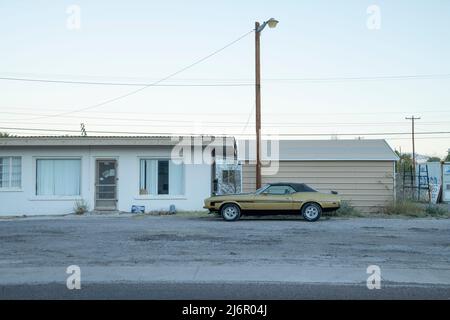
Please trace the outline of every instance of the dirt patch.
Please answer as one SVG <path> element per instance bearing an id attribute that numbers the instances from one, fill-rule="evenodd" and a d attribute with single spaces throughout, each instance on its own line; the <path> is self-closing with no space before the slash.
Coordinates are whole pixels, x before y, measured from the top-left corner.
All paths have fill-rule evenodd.
<path id="1" fill-rule="evenodd" d="M 439 229 L 435 228 L 420 228 L 415 227 L 411 228 L 408 228 L 409 231 L 424 232 L 428 233 L 431 232 L 439 231 Z"/>
<path id="2" fill-rule="evenodd" d="M 23 236 L 25 235 L 17 234 L 13 234 L 9 235 L 0 235 L 0 241 L 1 243 L 10 242 L 26 242 L 26 237 Z"/>
<path id="3" fill-rule="evenodd" d="M 374 229 L 376 230 L 385 229 L 384 227 L 372 226 L 363 226 L 365 227 L 361 227 L 361 229 L 371 230 Z"/>
<path id="4" fill-rule="evenodd" d="M 161 233 L 159 234 L 153 234 L 141 235 L 133 238 L 134 241 L 145 241 L 143 242 L 150 241 L 191 241 L 223 241 L 227 238 L 207 235 L 198 235 L 200 234 L 192 235 L 185 235 L 173 234 Z"/>

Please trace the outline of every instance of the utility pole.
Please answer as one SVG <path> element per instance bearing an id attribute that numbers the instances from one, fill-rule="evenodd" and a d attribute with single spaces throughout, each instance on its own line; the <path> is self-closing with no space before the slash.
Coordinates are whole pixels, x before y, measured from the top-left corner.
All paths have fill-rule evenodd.
<path id="1" fill-rule="evenodd" d="M 411 120 L 412 128 L 411 132 L 412 134 L 412 166 L 414 174 L 415 174 L 416 159 L 415 148 L 415 120 L 419 120 L 422 118 L 420 117 L 415 117 L 413 114 L 411 117 L 407 117 L 404 119 L 409 120 Z"/>
<path id="2" fill-rule="evenodd" d="M 263 30 L 267 25 L 271 28 L 275 28 L 278 23 L 276 19 L 272 18 L 262 24 L 255 22 L 255 97 L 256 107 L 255 105 L 256 123 L 256 185 L 256 189 L 259 189 L 261 186 L 261 80 L 260 57 L 260 35 Z"/>
<path id="3" fill-rule="evenodd" d="M 256 189 L 259 189 L 261 186 L 261 158 L 260 160 L 261 152 L 260 150 L 261 146 L 261 88 L 260 61 L 260 31 L 258 31 L 260 27 L 260 23 L 255 21 L 255 92 L 256 104 L 255 108 L 256 120 L 256 174 Z"/>

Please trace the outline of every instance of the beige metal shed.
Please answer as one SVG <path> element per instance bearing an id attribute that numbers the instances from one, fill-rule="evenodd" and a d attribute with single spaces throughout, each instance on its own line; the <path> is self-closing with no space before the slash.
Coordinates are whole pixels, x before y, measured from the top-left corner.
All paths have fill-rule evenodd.
<path id="1" fill-rule="evenodd" d="M 281 140 L 270 143 L 263 140 L 262 155 L 263 167 L 272 166 L 274 173 L 262 175 L 262 183 L 281 182 L 303 182 L 322 192 L 337 191 L 343 200 L 347 200 L 355 207 L 364 212 L 380 211 L 381 207 L 395 198 L 395 162 L 399 159 L 385 140 Z M 240 140 L 238 144 L 238 158 L 242 165 L 242 192 L 250 192 L 255 190 L 255 140 Z"/>

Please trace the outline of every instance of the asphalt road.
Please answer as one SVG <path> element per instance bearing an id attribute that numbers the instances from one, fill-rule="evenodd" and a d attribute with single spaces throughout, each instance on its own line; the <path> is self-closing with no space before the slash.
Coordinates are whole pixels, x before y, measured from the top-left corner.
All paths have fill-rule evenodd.
<path id="1" fill-rule="evenodd" d="M 363 299 L 367 300 L 388 299 L 450 299 L 450 286 L 434 286 L 400 285 L 386 284 L 380 289 L 368 290 L 365 284 L 356 285 L 328 284 L 269 283 L 159 283 L 144 283 L 136 284 L 124 283 L 90 284 L 82 285 L 81 290 L 68 290 L 65 285 L 52 283 L 41 285 L 9 285 L 0 287 L 0 295 L 2 299 L 130 299 L 134 300 L 151 299 L 213 300 L 219 299 L 226 300 L 284 300 L 299 299 L 303 300 L 312 299 Z"/>
<path id="2" fill-rule="evenodd" d="M 229 223 L 213 217 L 147 216 L 70 216 L 64 217 L 0 220 L 0 299 L 19 298 L 89 298 L 160 299 L 172 298 L 195 299 L 246 299 L 369 298 L 432 298 L 449 299 L 450 284 L 450 219 L 324 219 L 311 224 L 300 219 L 250 219 Z M 70 292 L 66 287 L 66 268 L 71 265 L 80 265 L 82 290 Z M 365 269 L 373 264 L 380 267 L 382 289 L 369 291 L 365 285 L 368 275 Z"/>

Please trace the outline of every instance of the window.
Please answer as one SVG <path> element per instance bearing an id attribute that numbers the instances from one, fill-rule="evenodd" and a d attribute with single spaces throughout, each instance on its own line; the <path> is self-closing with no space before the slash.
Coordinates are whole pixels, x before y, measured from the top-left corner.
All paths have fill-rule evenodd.
<path id="1" fill-rule="evenodd" d="M 176 164 L 169 160 L 140 159 L 140 195 L 180 195 L 184 194 L 184 190 L 183 186 L 184 182 L 184 168 L 183 164 Z"/>
<path id="2" fill-rule="evenodd" d="M 218 180 L 218 194 L 231 194 L 240 193 L 241 187 L 241 183 L 240 170 L 232 168 L 233 169 L 223 169 L 219 168 L 217 175 L 219 179 Z"/>
<path id="3" fill-rule="evenodd" d="M 282 195 L 294 193 L 295 191 L 292 187 L 288 186 L 283 186 L 280 185 L 276 186 L 271 186 L 267 188 L 264 192 L 264 193 L 276 195 Z"/>
<path id="4" fill-rule="evenodd" d="M 0 157 L 0 189 L 21 189 L 21 157 Z"/>
<path id="5" fill-rule="evenodd" d="M 36 195 L 59 196 L 76 196 L 81 194 L 80 182 L 81 182 L 81 159 L 38 159 L 36 163 Z"/>
<path id="6" fill-rule="evenodd" d="M 158 161 L 158 194 L 169 194 L 169 162 L 165 160 L 162 160 Z"/>
<path id="7" fill-rule="evenodd" d="M 222 173 L 222 183 L 227 184 L 235 184 L 236 182 L 237 170 L 223 170 Z"/>

